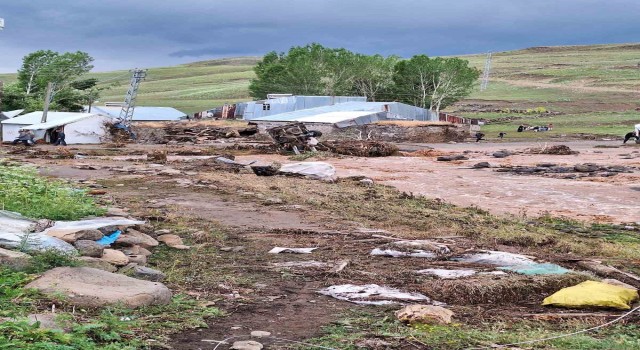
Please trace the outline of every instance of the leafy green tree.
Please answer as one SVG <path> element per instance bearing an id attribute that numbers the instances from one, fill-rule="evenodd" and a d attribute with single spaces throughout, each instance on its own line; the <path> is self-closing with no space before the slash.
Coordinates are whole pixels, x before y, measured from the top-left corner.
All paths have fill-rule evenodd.
<path id="1" fill-rule="evenodd" d="M 86 53 L 81 51 L 60 53 L 49 50 L 40 50 L 24 56 L 22 67 L 18 71 L 17 82 L 7 87 L 8 92 L 2 100 L 2 110 L 20 108 L 24 108 L 30 111 L 42 109 L 48 83 L 53 83 L 53 99 L 50 108 L 56 110 L 76 111 L 81 109 L 83 104 L 91 97 L 96 98 L 100 90 L 96 88 L 97 80 L 93 79 L 77 80 L 91 70 L 93 58 Z"/>
<path id="2" fill-rule="evenodd" d="M 252 80 L 249 88 L 251 96 L 257 99 L 265 98 L 268 93 L 289 93 L 303 95 L 339 95 L 353 92 L 352 76 L 352 59 L 355 55 L 346 49 L 331 49 L 315 43 L 300 47 L 293 47 L 286 53 L 271 52 L 265 55 L 255 68 L 256 78 Z"/>
<path id="3" fill-rule="evenodd" d="M 353 86 L 356 94 L 366 96 L 369 101 L 377 101 L 389 98 L 395 98 L 390 90 L 393 86 L 393 76 L 394 68 L 400 58 L 396 56 L 385 57 L 380 55 L 375 55 L 371 56 L 358 54 L 353 59 L 352 65 L 353 73 Z"/>
<path id="4" fill-rule="evenodd" d="M 430 58 L 425 55 L 417 55 L 408 60 L 398 62 L 395 67 L 393 76 L 394 84 L 394 91 L 398 100 L 424 108 L 428 108 L 437 112 L 468 95 L 479 77 L 480 71 L 475 68 L 468 66 L 468 61 L 457 58 Z"/>

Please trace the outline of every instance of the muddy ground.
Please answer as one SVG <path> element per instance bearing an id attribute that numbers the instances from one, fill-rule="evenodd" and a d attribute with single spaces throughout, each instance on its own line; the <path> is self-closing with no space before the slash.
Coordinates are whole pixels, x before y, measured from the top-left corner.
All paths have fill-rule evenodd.
<path id="1" fill-rule="evenodd" d="M 25 153 L 8 155 L 10 159 L 40 165 L 42 174 L 69 179 L 107 191 L 99 200 L 130 209 L 135 216 L 148 219 L 157 227 L 169 228 L 182 235 L 194 248 L 186 253 L 165 252 L 155 255 L 151 264 L 168 273 L 168 285 L 176 292 L 182 292 L 221 308 L 228 316 L 211 320 L 209 327 L 172 335 L 168 344 L 175 349 L 214 349 L 222 339 L 238 336 L 241 341 L 253 330 L 269 331 L 276 337 L 299 341 L 322 335 L 323 328 L 350 312 L 365 312 L 389 316 L 397 307 L 361 306 L 319 295 L 316 290 L 335 284 L 379 284 L 423 293 L 435 300 L 447 303 L 459 321 L 471 324 L 494 320 L 522 319 L 544 311 L 538 302 L 550 292 L 580 282 L 584 277 L 544 277 L 532 284 L 531 278 L 511 275 L 492 277 L 487 291 L 467 286 L 487 284 L 474 278 L 459 282 L 440 282 L 415 274 L 416 270 L 435 267 L 470 267 L 483 269 L 487 266 L 412 258 L 371 257 L 368 252 L 399 237 L 418 239 L 415 227 L 393 225 L 385 221 L 385 213 L 369 212 L 369 217 L 343 214 L 335 205 L 316 203 L 327 191 L 351 191 L 354 204 L 375 200 L 386 193 L 384 189 L 363 189 L 356 180 L 330 185 L 299 178 L 257 177 L 248 171 L 236 172 L 209 166 L 210 160 L 195 156 L 170 157 L 167 165 L 148 164 L 140 154 L 168 146 L 130 145 L 123 149 L 105 150 L 95 146 L 74 146 L 67 149 L 82 156 L 71 159 L 51 159 L 47 156 L 28 157 Z M 545 146 L 538 143 L 469 143 L 426 145 L 401 145 L 406 152 L 433 146 L 438 154 L 465 154 L 469 160 L 439 163 L 434 156 L 369 158 L 333 157 L 324 160 L 336 166 L 338 178 L 361 175 L 404 192 L 434 198 L 463 207 L 475 206 L 499 215 L 514 214 L 565 216 L 586 220 L 627 223 L 640 221 L 640 203 L 634 201 L 640 189 L 640 146 L 619 147 L 619 142 L 572 142 L 566 145 L 581 153 L 570 156 L 519 154 L 529 148 Z M 488 161 L 492 166 L 531 165 L 546 162 L 568 165 L 587 163 L 629 166 L 635 171 L 608 177 L 591 177 L 568 179 L 500 173 L 493 168 L 471 169 L 472 164 Z M 522 252 L 520 248 L 495 242 L 478 244 L 472 237 L 459 235 L 450 228 L 424 226 L 424 236 L 450 246 L 458 253 L 480 248 Z M 235 160 L 285 163 L 294 161 L 279 155 L 239 155 Z M 269 249 L 276 247 L 319 247 L 311 254 L 268 254 Z M 325 266 L 281 268 L 274 264 L 314 260 Z M 286 342 L 271 339 L 262 341 L 269 349 L 288 348 Z M 545 260 L 571 266 L 561 255 L 545 254 Z M 505 149 L 517 154 L 504 158 L 494 158 L 491 153 Z M 330 271 L 346 260 L 349 265 L 337 274 Z M 399 340 L 398 348 L 416 348 Z M 286 195 L 297 190 L 309 192 L 309 199 L 302 193 Z M 451 294 L 450 290 L 462 290 L 466 296 Z M 160 173 L 161 169 L 174 169 L 180 172 Z M 37 146 L 53 153 L 53 147 Z M 229 345 L 222 344 L 217 349 L 228 349 Z M 520 285 L 528 292 L 520 293 Z"/>

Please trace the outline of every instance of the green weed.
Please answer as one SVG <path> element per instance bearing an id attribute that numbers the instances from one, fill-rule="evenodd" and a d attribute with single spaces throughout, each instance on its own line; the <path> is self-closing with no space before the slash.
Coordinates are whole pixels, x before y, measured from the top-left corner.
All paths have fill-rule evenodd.
<path id="1" fill-rule="evenodd" d="M 0 209 L 17 212 L 28 217 L 38 219 L 44 218 L 54 220 L 76 220 L 87 216 L 104 214 L 104 210 L 99 208 L 91 197 L 86 196 L 84 191 L 72 188 L 67 184 L 61 181 L 47 179 L 38 175 L 34 169 L 25 167 L 10 167 L 0 165 Z"/>

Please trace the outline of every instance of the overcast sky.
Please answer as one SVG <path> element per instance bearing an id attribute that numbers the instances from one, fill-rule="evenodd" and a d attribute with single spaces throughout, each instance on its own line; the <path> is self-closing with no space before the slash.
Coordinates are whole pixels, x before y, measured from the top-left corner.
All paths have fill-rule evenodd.
<path id="1" fill-rule="evenodd" d="M 640 0 L 306 0 L 83 0 L 0 0 L 0 17 L 5 18 L 5 29 L 0 32 L 0 72 L 15 72 L 25 54 L 42 48 L 60 51 L 86 51 L 95 58 L 95 66 L 97 71 L 163 66 L 222 57 L 260 55 L 272 50 L 285 51 L 292 46 L 316 42 L 332 47 L 342 47 L 361 53 L 395 54 L 406 57 L 416 54 L 451 55 L 508 50 L 536 46 L 639 42 L 640 38 Z"/>

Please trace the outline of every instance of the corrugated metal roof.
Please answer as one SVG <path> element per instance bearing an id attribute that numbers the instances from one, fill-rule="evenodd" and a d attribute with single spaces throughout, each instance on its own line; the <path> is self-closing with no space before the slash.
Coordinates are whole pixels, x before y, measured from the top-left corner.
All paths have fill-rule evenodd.
<path id="1" fill-rule="evenodd" d="M 330 106 L 342 103 L 351 102 L 366 102 L 366 97 L 358 96 L 310 96 L 298 95 L 294 96 L 282 97 L 264 100 L 242 103 L 240 108 L 244 120 L 251 120 L 267 116 L 307 109 L 315 108 L 325 106 Z"/>
<path id="2" fill-rule="evenodd" d="M 48 112 L 47 117 L 47 121 L 50 122 L 65 121 L 70 120 L 70 122 L 66 122 L 65 124 L 78 120 L 83 119 L 87 116 L 95 115 L 98 113 L 86 113 L 64 112 Z M 36 111 L 20 116 L 2 121 L 1 123 L 4 124 L 32 125 L 41 123 L 43 111 Z"/>
<path id="3" fill-rule="evenodd" d="M 39 123 L 31 125 L 24 127 L 24 129 L 31 130 L 45 130 L 50 129 L 69 124 L 76 122 L 93 117 L 100 117 L 109 120 L 109 119 L 96 113 L 68 113 L 70 114 L 75 114 L 63 117 L 50 118 L 50 113 L 47 117 L 48 121 L 45 123 Z"/>
<path id="4" fill-rule="evenodd" d="M 300 110 L 253 119 L 252 121 L 301 121 L 306 118 L 324 115 L 337 112 L 370 112 L 368 113 L 361 113 L 355 117 L 349 117 L 349 114 L 342 114 L 342 119 L 338 120 L 334 117 L 329 121 L 323 121 L 319 117 L 316 122 L 335 123 L 352 119 L 364 115 L 377 113 L 385 110 L 384 106 L 394 104 L 395 102 L 345 102 L 339 104 Z"/>
<path id="5" fill-rule="evenodd" d="M 0 112 L 0 120 L 4 119 L 8 119 L 16 117 L 24 111 L 24 109 L 19 109 L 17 110 L 16 110 Z"/>
<path id="6" fill-rule="evenodd" d="M 186 117 L 186 114 L 172 107 L 161 107 L 137 106 L 135 108 L 132 120 L 135 121 L 175 121 Z M 91 112 L 101 114 L 115 118 L 119 117 L 122 107 L 91 106 Z M 85 110 L 87 110 L 86 106 Z"/>

